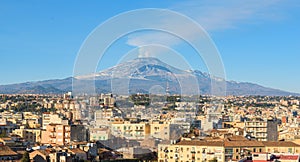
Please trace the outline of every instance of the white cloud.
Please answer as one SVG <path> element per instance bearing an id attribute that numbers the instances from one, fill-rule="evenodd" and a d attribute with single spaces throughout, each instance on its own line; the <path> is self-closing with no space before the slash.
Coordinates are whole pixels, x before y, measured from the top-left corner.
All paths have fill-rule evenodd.
<path id="1" fill-rule="evenodd" d="M 151 44 L 161 44 L 159 45 L 168 47 L 175 44 L 180 42 L 180 39 L 175 36 L 171 35 L 167 33 L 161 32 L 156 32 L 148 32 L 145 34 L 142 33 L 130 35 L 128 38 L 127 43 L 128 44 L 132 46 L 140 47 L 139 50 L 139 57 L 156 57 L 160 55 L 160 54 L 165 52 L 168 50 L 166 48 L 162 48 L 157 46 L 151 46 Z"/>
<path id="2" fill-rule="evenodd" d="M 189 16 L 195 20 L 208 31 L 221 30 L 231 28 L 235 28 L 239 23 L 243 22 L 243 23 L 247 22 L 263 20 L 268 18 L 280 15 L 276 12 L 274 12 L 281 3 L 281 0 L 274 0 L 270 1 L 266 0 L 242 0 L 244 1 L 237 0 L 215 1 L 209 0 L 205 0 L 200 2 L 198 1 L 190 1 L 186 3 L 180 3 L 173 6 L 170 9 L 183 13 Z"/>
<path id="3" fill-rule="evenodd" d="M 239 24 L 244 23 L 254 23 L 267 19 L 273 19 L 281 16 L 275 11 L 281 4 L 282 0 L 274 0 L 270 1 L 264 0 L 242 0 L 244 1 L 236 0 L 216 1 L 208 0 L 202 1 L 186 1 L 178 3 L 170 7 L 169 9 L 182 13 L 190 17 L 202 26 L 206 31 L 210 32 L 235 28 L 237 28 Z M 144 46 L 148 44 L 160 44 L 170 47 L 180 43 L 182 41 L 178 38 L 170 34 L 161 32 L 141 32 L 139 33 L 128 36 L 127 44 L 133 46 L 139 47 L 140 46 Z M 193 38 L 194 34 L 194 30 L 186 30 L 190 28 L 181 24 L 175 20 L 170 21 L 168 18 L 168 24 L 163 16 L 160 24 L 156 25 L 165 26 L 172 26 L 175 30 L 185 31 L 184 35 L 191 39 L 196 39 L 198 38 Z M 146 49 L 143 49 L 142 54 L 143 55 L 147 54 L 147 56 L 153 53 L 155 51 L 151 51 L 151 47 Z M 160 52 L 156 49 L 155 53 L 157 56 Z"/>

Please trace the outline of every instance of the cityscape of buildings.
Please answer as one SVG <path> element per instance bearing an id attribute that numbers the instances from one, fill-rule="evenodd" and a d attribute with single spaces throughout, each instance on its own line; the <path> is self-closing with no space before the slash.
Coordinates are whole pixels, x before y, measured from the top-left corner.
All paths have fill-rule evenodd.
<path id="1" fill-rule="evenodd" d="M 300 77 L 299 72 L 300 48 L 300 0 L 282 0 L 214 1 L 210 0 L 128 1 L 21 1 L 1 0 L 0 5 L 0 49 L 1 57 L 0 70 L 0 162 L 300 162 Z"/>
<path id="2" fill-rule="evenodd" d="M 300 161 L 300 114 L 299 109 L 300 97 L 258 96 L 229 96 L 225 97 L 203 96 L 184 96 L 168 94 L 164 101 L 161 95 L 151 96 L 144 94 L 135 94 L 128 96 L 109 94 L 102 94 L 93 96 L 73 97 L 71 92 L 60 95 L 44 95 L 16 94 L 10 95 L 6 94 L 0 95 L 0 161 L 18 161 L 26 159 L 37 162 L 106 161 L 156 161 L 160 162 L 215 161 L 225 162 L 232 161 L 244 162 L 279 161 Z"/>

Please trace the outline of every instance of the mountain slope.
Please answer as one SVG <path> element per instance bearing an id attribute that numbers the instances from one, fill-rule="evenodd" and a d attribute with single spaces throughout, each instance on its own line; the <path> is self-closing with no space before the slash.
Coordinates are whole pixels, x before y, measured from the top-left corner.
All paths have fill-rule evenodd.
<path id="1" fill-rule="evenodd" d="M 220 78 L 211 77 L 210 75 L 197 70 L 193 71 L 192 70 L 186 71 L 175 68 L 155 58 L 138 58 L 133 60 L 119 64 L 115 66 L 95 74 L 89 75 L 79 76 L 75 78 L 71 78 L 31 82 L 7 85 L 0 85 L 0 93 L 8 94 L 19 93 L 60 94 L 68 91 L 72 91 L 72 79 L 73 79 L 83 88 L 88 86 L 91 82 L 91 80 L 95 79 L 95 84 L 97 93 L 117 92 L 121 94 L 142 92 L 140 93 L 151 93 L 154 89 L 158 87 L 164 91 L 168 90 L 169 93 L 186 94 L 207 94 L 211 94 L 211 85 L 212 81 L 219 82 Z M 262 95 L 277 96 L 298 95 L 300 94 L 291 93 L 275 89 L 264 87 L 256 84 L 243 82 L 239 83 L 232 81 L 226 81 L 226 95 Z"/>

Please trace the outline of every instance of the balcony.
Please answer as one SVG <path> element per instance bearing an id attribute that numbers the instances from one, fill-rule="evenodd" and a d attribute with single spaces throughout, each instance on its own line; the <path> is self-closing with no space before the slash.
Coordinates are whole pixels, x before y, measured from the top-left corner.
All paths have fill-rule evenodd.
<path id="1" fill-rule="evenodd" d="M 233 155 L 233 151 L 225 151 L 225 156 L 229 156 Z"/>
<path id="2" fill-rule="evenodd" d="M 132 134 L 128 134 L 127 133 L 123 134 L 125 137 L 132 137 Z"/>
<path id="3" fill-rule="evenodd" d="M 69 127 L 65 127 L 65 131 L 68 132 L 70 132 L 70 128 Z"/>
<path id="4" fill-rule="evenodd" d="M 50 140 L 51 145 L 52 144 L 55 144 L 56 142 L 56 140 Z"/>
<path id="5" fill-rule="evenodd" d="M 142 134 L 137 134 L 134 136 L 139 137 L 144 137 L 144 135 Z"/>
<path id="6" fill-rule="evenodd" d="M 138 129 L 140 130 L 134 130 L 140 132 L 144 132 L 144 130 L 142 129 Z"/>
<path id="7" fill-rule="evenodd" d="M 260 133 L 266 133 L 268 131 L 266 130 L 258 130 L 255 132 Z"/>

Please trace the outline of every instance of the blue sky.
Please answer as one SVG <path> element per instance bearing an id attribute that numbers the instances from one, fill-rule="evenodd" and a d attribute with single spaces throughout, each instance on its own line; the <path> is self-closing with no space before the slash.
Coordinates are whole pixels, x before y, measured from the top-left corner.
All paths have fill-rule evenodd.
<path id="1" fill-rule="evenodd" d="M 109 18 L 127 11 L 144 8 L 155 8 L 170 9 L 188 16 L 200 24 L 209 34 L 215 43 L 220 53 L 225 68 L 227 80 L 244 81 L 256 83 L 266 86 L 293 92 L 300 92 L 300 77 L 299 73 L 300 65 L 300 3 L 295 0 L 276 0 L 272 1 L 248 0 L 242 2 L 238 0 L 220 1 L 205 0 L 195 1 L 176 1 L 172 0 L 162 1 L 130 1 L 130 3 L 123 1 L 25 1 L 2 0 L 0 4 L 0 51 L 1 55 L 0 64 L 0 84 L 6 84 L 49 79 L 63 78 L 72 76 L 74 64 L 78 51 L 86 38 L 94 29 Z M 112 66 L 119 62 L 123 55 L 132 49 L 142 44 L 152 43 L 153 39 L 148 35 L 163 35 L 164 33 L 146 31 L 125 36 L 113 44 L 99 63 L 98 70 Z M 168 44 L 170 48 L 178 50 L 190 65 L 194 69 L 206 70 L 204 63 L 193 55 L 193 50 L 181 42 L 177 42 L 164 39 L 164 43 Z M 156 54 L 160 57 L 164 58 L 163 54 Z"/>

